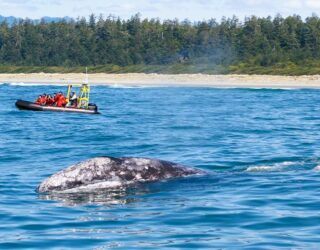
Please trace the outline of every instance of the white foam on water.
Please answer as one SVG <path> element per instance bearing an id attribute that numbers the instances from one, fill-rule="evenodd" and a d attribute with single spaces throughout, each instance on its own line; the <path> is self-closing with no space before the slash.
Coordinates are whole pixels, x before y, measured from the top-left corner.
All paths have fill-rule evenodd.
<path id="1" fill-rule="evenodd" d="M 6 84 L 12 86 L 27 86 L 25 87 L 32 86 L 65 86 L 68 84 L 58 83 L 33 83 L 17 82 L 12 82 L 10 83 L 3 83 L 1 84 Z"/>
<path id="2" fill-rule="evenodd" d="M 142 89 L 147 88 L 151 88 L 164 87 L 166 86 L 158 85 L 142 85 L 144 84 L 140 85 L 138 84 L 134 85 L 118 84 L 107 84 L 103 85 L 99 85 L 102 86 L 106 86 L 110 88 L 123 89 L 133 89 L 140 88 Z"/>
<path id="3" fill-rule="evenodd" d="M 244 171 L 249 172 L 267 172 L 280 171 L 284 169 L 293 165 L 301 164 L 296 162 L 284 161 L 286 162 L 276 163 L 272 165 L 268 165 L 252 166 L 249 167 Z"/>
<path id="4" fill-rule="evenodd" d="M 56 191 L 53 193 L 69 193 L 90 192 L 105 189 L 111 189 L 116 188 L 123 187 L 127 185 L 131 184 L 131 182 L 128 182 L 124 183 L 120 181 L 103 181 L 97 183 L 85 185 L 74 188 L 69 189 L 61 191 Z"/>
<path id="5" fill-rule="evenodd" d="M 313 170 L 319 172 L 320 172 L 320 165 L 316 166 Z"/>
<path id="6" fill-rule="evenodd" d="M 202 85 L 182 84 L 169 83 L 139 84 L 130 84 L 122 83 L 124 84 L 114 83 L 92 83 L 89 85 L 94 86 L 103 86 L 111 88 L 121 89 L 150 88 L 157 88 L 162 87 L 160 88 L 177 87 L 195 87 L 204 88 L 202 87 L 217 89 L 244 89 L 267 90 L 298 90 L 302 88 L 279 87 L 258 87 L 252 86 L 254 87 L 248 86 L 223 86 L 206 84 Z M 37 83 L 19 82 L 1 82 L 0 85 L 21 86 L 27 86 L 25 87 L 32 86 L 67 86 L 68 82 L 67 81 L 64 83 L 58 83 L 52 82 L 48 83 L 42 82 Z M 81 83 L 80 81 L 79 84 Z"/>
<path id="7" fill-rule="evenodd" d="M 248 167 L 246 170 L 246 172 L 264 172 L 275 171 L 275 168 L 271 166 L 250 166 L 252 167 Z"/>

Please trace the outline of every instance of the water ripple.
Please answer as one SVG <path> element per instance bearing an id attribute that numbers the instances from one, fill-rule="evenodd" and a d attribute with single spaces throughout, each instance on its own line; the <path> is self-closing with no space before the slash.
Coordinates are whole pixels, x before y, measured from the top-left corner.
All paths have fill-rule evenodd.
<path id="1" fill-rule="evenodd" d="M 14 102 L 17 98 L 33 99 L 36 93 L 60 91 L 61 86 L 1 84 L 0 89 L 0 207 L 0 249 L 148 249 L 161 248 L 179 249 L 183 248 L 252 249 L 317 249 L 320 238 L 319 185 L 320 146 L 318 90 L 221 89 L 199 88 L 147 88 L 93 87 L 92 97 L 99 105 L 102 115 L 96 116 L 20 111 L 15 109 Z M 40 181 L 51 174 L 79 161 L 100 155 L 155 157 L 205 169 L 209 175 L 154 183 L 145 183 L 128 189 L 88 194 L 40 195 L 34 191 Z"/>

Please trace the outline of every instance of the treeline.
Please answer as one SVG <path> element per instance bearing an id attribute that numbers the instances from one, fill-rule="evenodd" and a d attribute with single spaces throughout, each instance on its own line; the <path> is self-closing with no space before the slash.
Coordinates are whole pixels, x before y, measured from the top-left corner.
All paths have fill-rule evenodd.
<path id="1" fill-rule="evenodd" d="M 105 18 L 91 15 L 89 19 L 81 18 L 76 20 L 55 22 L 50 23 L 43 21 L 35 23 L 30 20 L 22 20 L 11 25 L 4 22 L 0 23 L 0 65 L 7 66 L 50 66 L 69 67 L 115 65 L 122 67 L 133 65 L 161 65 L 204 65 L 219 65 L 225 67 L 232 65 L 248 65 L 262 67 L 275 67 L 280 64 L 304 65 L 309 62 L 320 60 L 320 18 L 314 15 L 303 20 L 300 16 L 291 16 L 284 18 L 279 15 L 275 17 L 260 18 L 253 16 L 241 21 L 236 17 L 216 21 L 215 19 L 197 22 L 170 20 L 161 21 L 157 19 L 141 19 L 138 14 L 127 20 L 123 20 L 112 16 Z"/>

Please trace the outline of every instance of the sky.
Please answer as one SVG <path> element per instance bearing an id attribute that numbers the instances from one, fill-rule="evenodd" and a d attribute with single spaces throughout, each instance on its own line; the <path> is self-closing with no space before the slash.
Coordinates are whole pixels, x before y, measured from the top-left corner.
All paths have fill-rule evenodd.
<path id="1" fill-rule="evenodd" d="M 88 16 L 92 13 L 98 16 L 100 14 L 107 16 L 111 14 L 126 19 L 137 13 L 141 14 L 142 18 L 160 18 L 161 20 L 178 18 L 180 20 L 188 19 L 192 21 L 195 21 L 213 18 L 220 19 L 222 16 L 231 17 L 235 15 L 241 18 L 252 15 L 261 16 L 274 16 L 279 13 L 284 16 L 297 14 L 303 17 L 311 16 L 313 13 L 320 14 L 320 0 L 246 0 L 164 0 L 135 0 L 133 1 L 123 0 L 32 0 L 0 0 L 0 15 L 21 17 L 38 18 L 45 16 L 58 17 L 70 16 L 75 18 L 81 16 Z"/>

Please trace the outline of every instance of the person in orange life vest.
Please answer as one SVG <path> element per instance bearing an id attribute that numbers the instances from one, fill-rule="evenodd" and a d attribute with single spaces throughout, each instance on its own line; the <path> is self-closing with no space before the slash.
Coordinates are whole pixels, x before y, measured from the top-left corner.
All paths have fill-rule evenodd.
<path id="1" fill-rule="evenodd" d="M 40 99 L 40 105 L 45 105 L 46 103 L 46 94 L 43 94 Z"/>
<path id="2" fill-rule="evenodd" d="M 59 97 L 57 103 L 57 107 L 65 107 L 66 103 L 67 105 L 66 99 L 62 93 L 60 91 L 59 93 Z"/>
<path id="3" fill-rule="evenodd" d="M 54 102 L 53 105 L 56 106 L 59 98 L 59 94 L 58 93 L 54 93 L 53 102 Z"/>
<path id="4" fill-rule="evenodd" d="M 51 95 L 47 95 L 46 98 L 46 104 L 50 106 L 52 106 L 54 102 L 53 97 L 52 99 Z"/>
<path id="5" fill-rule="evenodd" d="M 41 100 L 42 96 L 40 94 L 35 102 L 36 104 L 40 105 L 41 104 Z"/>
<path id="6" fill-rule="evenodd" d="M 61 98 L 62 105 L 64 108 L 67 104 L 67 99 L 62 93 Z"/>

